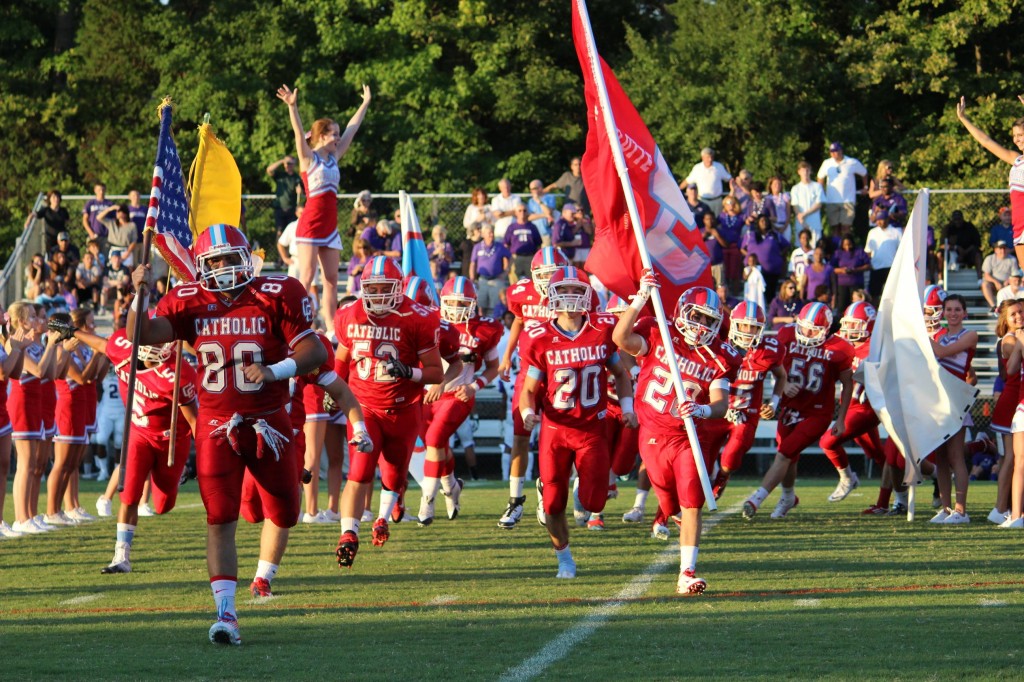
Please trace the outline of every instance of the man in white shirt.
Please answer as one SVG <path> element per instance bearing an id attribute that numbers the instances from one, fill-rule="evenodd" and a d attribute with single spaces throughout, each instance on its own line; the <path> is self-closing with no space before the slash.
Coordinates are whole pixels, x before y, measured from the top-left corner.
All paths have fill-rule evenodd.
<path id="1" fill-rule="evenodd" d="M 897 251 L 904 230 L 890 225 L 888 211 L 880 210 L 875 213 L 875 227 L 869 231 L 864 250 L 870 256 L 871 268 L 868 288 L 873 300 L 879 300 Z"/>
<path id="2" fill-rule="evenodd" d="M 798 165 L 797 170 L 800 181 L 792 187 L 790 194 L 792 210 L 796 220 L 796 228 L 798 232 L 809 230 L 811 234 L 810 247 L 814 247 L 822 236 L 821 209 L 824 202 L 825 195 L 823 187 L 819 183 L 812 180 L 811 175 L 812 170 L 810 164 L 802 160 Z"/>
<path id="3" fill-rule="evenodd" d="M 1009 251 L 1009 244 L 1004 240 L 998 240 L 994 246 L 994 252 L 985 258 L 982 267 L 982 273 L 981 290 L 988 304 L 992 308 L 992 312 L 996 312 L 997 303 L 996 298 L 997 292 L 1007 284 L 1012 274 L 1019 269 L 1015 255 Z"/>
<path id="4" fill-rule="evenodd" d="M 728 170 L 720 163 L 714 160 L 714 150 L 706 146 L 701 152 L 701 162 L 694 166 L 687 177 L 679 186 L 684 190 L 687 184 L 692 183 L 697 184 L 699 199 L 708 205 L 716 216 L 721 212 L 724 193 L 723 183 L 727 183 L 733 178 Z"/>
<path id="5" fill-rule="evenodd" d="M 1016 300 L 1020 298 L 1024 298 L 1024 292 L 1021 288 L 1022 275 L 1024 274 L 1019 267 L 1012 271 L 1004 286 L 997 292 L 996 299 L 996 308 L 998 309 L 1005 300 Z"/>
<path id="6" fill-rule="evenodd" d="M 866 181 L 867 171 L 860 161 L 844 155 L 841 143 L 833 141 L 829 148 L 830 158 L 824 161 L 818 171 L 817 178 L 825 189 L 824 201 L 826 214 L 834 235 L 844 235 L 853 224 L 857 191 L 856 186 L 856 176 L 860 176 Z"/>
<path id="7" fill-rule="evenodd" d="M 514 219 L 515 209 L 523 205 L 519 196 L 511 194 L 511 183 L 506 177 L 498 181 L 499 194 L 493 197 L 491 204 L 492 211 L 496 220 L 494 227 L 495 239 L 500 242 L 504 239 L 505 232 Z"/>

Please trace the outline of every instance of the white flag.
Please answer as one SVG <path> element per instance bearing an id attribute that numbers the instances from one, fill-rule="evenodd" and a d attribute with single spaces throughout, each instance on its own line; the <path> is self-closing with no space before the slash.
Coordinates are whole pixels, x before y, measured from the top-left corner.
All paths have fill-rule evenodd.
<path id="1" fill-rule="evenodd" d="M 863 376 L 859 378 L 873 407 L 889 433 L 906 457 L 907 463 L 905 481 L 914 484 L 920 480 L 919 463 L 958 431 L 977 394 L 978 390 L 941 368 L 933 353 L 923 317 L 924 264 L 920 247 L 927 239 L 929 192 L 923 189 L 918 195 L 879 303 L 869 356 L 861 365 Z"/>

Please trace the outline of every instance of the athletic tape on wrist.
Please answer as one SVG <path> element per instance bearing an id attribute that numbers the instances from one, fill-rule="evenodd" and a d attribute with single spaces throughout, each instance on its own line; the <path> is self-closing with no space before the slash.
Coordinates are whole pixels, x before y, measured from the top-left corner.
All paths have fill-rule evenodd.
<path id="1" fill-rule="evenodd" d="M 132 305 L 132 310 L 136 312 L 144 311 L 148 310 L 149 304 L 149 295 L 148 290 L 145 294 L 141 303 L 141 308 L 140 305 L 140 293 L 141 292 L 137 291 L 134 299 Z"/>
<path id="2" fill-rule="evenodd" d="M 281 380 L 290 378 L 295 376 L 297 367 L 295 360 L 291 358 L 288 358 L 268 367 L 276 380 Z"/>
<path id="3" fill-rule="evenodd" d="M 778 411 L 778 406 L 780 402 L 780 396 L 774 394 L 771 399 L 771 404 L 773 411 Z"/>
<path id="4" fill-rule="evenodd" d="M 620 401 L 621 409 L 623 413 L 630 413 L 634 412 L 634 403 L 633 398 L 629 397 L 621 398 Z"/>
<path id="5" fill-rule="evenodd" d="M 360 433 L 365 433 L 366 431 L 365 422 L 361 421 L 353 421 L 352 424 L 353 435 Z"/>
<path id="6" fill-rule="evenodd" d="M 423 382 L 423 374 L 421 368 L 412 368 L 411 373 L 411 380 L 415 382 Z"/>
<path id="7" fill-rule="evenodd" d="M 475 384 L 477 389 L 481 389 L 487 386 L 487 381 L 481 376 L 476 378 Z"/>
<path id="8" fill-rule="evenodd" d="M 531 408 L 527 408 L 522 410 L 521 411 L 521 416 L 524 422 L 526 421 L 528 417 L 535 416 L 535 411 Z"/>

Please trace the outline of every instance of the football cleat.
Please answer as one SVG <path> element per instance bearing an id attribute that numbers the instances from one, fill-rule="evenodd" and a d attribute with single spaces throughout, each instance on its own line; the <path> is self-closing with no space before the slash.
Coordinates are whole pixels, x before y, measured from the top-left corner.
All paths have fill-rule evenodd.
<path id="1" fill-rule="evenodd" d="M 404 498 L 405 492 L 403 491 L 399 496 L 398 500 L 395 506 L 392 508 L 390 516 L 393 523 L 399 523 L 403 521 L 406 515 L 406 508 L 404 502 Z"/>
<path id="2" fill-rule="evenodd" d="M 609 486 L 607 499 L 616 499 L 619 493 L 618 488 L 616 483 L 613 483 Z"/>
<path id="3" fill-rule="evenodd" d="M 507 506 L 497 523 L 499 528 L 506 529 L 514 529 L 523 515 L 523 508 L 526 498 L 523 496 L 516 498 L 510 498 Z"/>
<path id="4" fill-rule="evenodd" d="M 372 543 L 374 546 L 381 547 L 388 541 L 390 534 L 388 523 L 386 519 L 382 518 L 378 518 L 374 523 L 372 529 Z"/>
<path id="5" fill-rule="evenodd" d="M 131 572 L 131 565 L 129 560 L 125 560 L 117 563 L 113 562 L 109 565 L 101 569 L 101 574 L 122 574 Z"/>
<path id="6" fill-rule="evenodd" d="M 601 531 L 605 530 L 605 527 L 602 513 L 594 513 L 587 522 L 586 526 L 589 531 Z"/>
<path id="7" fill-rule="evenodd" d="M 743 518 L 749 520 L 753 518 L 756 514 L 758 510 L 758 506 L 751 500 L 747 499 L 743 504 L 742 510 L 742 514 Z"/>
<path id="8" fill-rule="evenodd" d="M 418 525 L 421 527 L 426 527 L 432 524 L 434 516 L 434 508 L 435 498 L 431 497 L 432 498 L 423 497 L 421 499 L 421 503 L 418 516 Z"/>
<path id="9" fill-rule="evenodd" d="M 993 508 L 987 516 L 988 521 L 995 524 L 1000 525 L 1010 518 L 1010 511 L 1005 512 L 999 512 L 997 508 Z"/>
<path id="10" fill-rule="evenodd" d="M 785 518 L 788 512 L 799 505 L 799 497 L 794 495 L 792 499 L 789 499 L 785 497 L 780 498 L 780 499 L 770 516 L 771 519 L 780 519 Z"/>
<path id="11" fill-rule="evenodd" d="M 250 586 L 250 592 L 253 598 L 259 599 L 262 598 L 269 598 L 273 597 L 270 581 L 264 578 L 256 577 Z"/>
<path id="12" fill-rule="evenodd" d="M 347 531 L 341 535 L 335 552 L 339 566 L 345 568 L 351 568 L 359 548 L 359 538 L 353 531 Z"/>
<path id="13" fill-rule="evenodd" d="M 827 498 L 829 502 L 836 502 L 841 501 L 847 497 L 851 492 L 859 486 L 859 479 L 855 472 L 851 471 L 849 477 L 845 479 L 841 478 L 835 490 Z"/>
<path id="14" fill-rule="evenodd" d="M 546 514 L 543 505 L 543 485 L 541 479 L 536 479 L 537 502 L 536 515 L 538 523 L 543 527 L 546 527 Z"/>
<path id="15" fill-rule="evenodd" d="M 583 506 L 579 498 L 579 478 L 576 478 L 573 484 L 573 512 L 575 521 L 577 526 L 581 527 L 585 527 L 590 517 L 590 513 Z"/>
<path id="16" fill-rule="evenodd" d="M 102 496 L 97 499 L 96 504 L 97 513 L 99 517 L 112 517 L 112 501 Z"/>
<path id="17" fill-rule="evenodd" d="M 951 525 L 970 524 L 970 519 L 967 513 L 954 510 L 946 517 L 942 524 Z"/>
<path id="18" fill-rule="evenodd" d="M 238 646 L 242 644 L 239 627 L 237 620 L 233 614 L 225 612 L 219 615 L 218 619 L 211 627 L 209 631 L 209 638 L 211 643 Z"/>
<path id="19" fill-rule="evenodd" d="M 644 510 L 639 507 L 634 507 L 624 513 L 622 519 L 624 523 L 639 523 L 643 522 L 644 516 Z"/>
<path id="20" fill-rule="evenodd" d="M 576 565 L 571 556 L 569 558 L 558 560 L 558 571 L 555 578 L 562 579 L 574 579 L 576 576 Z"/>
<path id="21" fill-rule="evenodd" d="M 702 594 L 708 585 L 703 578 L 697 577 L 692 569 L 687 569 L 680 573 L 677 583 L 676 590 L 677 594 L 694 596 Z"/>
<path id="22" fill-rule="evenodd" d="M 670 532 L 667 526 L 657 521 L 655 521 L 652 528 L 651 538 L 662 541 L 668 541 L 670 537 Z"/>
<path id="23" fill-rule="evenodd" d="M 442 492 L 445 498 L 446 511 L 449 520 L 454 520 L 458 517 L 460 510 L 460 503 L 461 495 L 464 485 L 463 479 L 457 477 L 456 485 L 449 494 Z"/>
<path id="24" fill-rule="evenodd" d="M 951 510 L 946 509 L 942 509 L 934 516 L 930 519 L 929 523 L 938 524 L 944 524 L 947 518 L 950 516 Z"/>
<path id="25" fill-rule="evenodd" d="M 885 507 L 874 504 L 860 512 L 863 515 L 888 515 L 889 509 Z"/>
<path id="26" fill-rule="evenodd" d="M 897 501 L 888 512 L 888 516 L 894 516 L 905 515 L 908 513 L 908 509 L 906 505 Z"/>
<path id="27" fill-rule="evenodd" d="M 725 489 L 729 481 L 729 475 L 723 471 L 720 471 L 713 482 L 712 490 L 715 501 L 719 500 Z"/>

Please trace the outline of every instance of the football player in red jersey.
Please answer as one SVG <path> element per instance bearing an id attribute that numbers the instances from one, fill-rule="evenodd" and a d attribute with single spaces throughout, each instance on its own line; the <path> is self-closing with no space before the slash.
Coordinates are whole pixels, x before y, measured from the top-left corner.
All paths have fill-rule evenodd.
<path id="1" fill-rule="evenodd" d="M 441 383 L 444 376 L 439 349 L 440 320 L 436 313 L 406 298 L 402 292 L 403 273 L 394 259 L 378 256 L 370 260 L 362 274 L 362 299 L 338 310 L 335 327 L 338 343 L 335 366 L 337 373 L 348 382 L 364 411 L 365 423 L 349 423 L 350 438 L 356 431 L 366 430 L 375 445 L 373 452 L 364 454 L 351 447 L 349 473 L 342 497 L 341 532 L 336 554 L 340 567 L 352 567 L 358 548 L 358 533 L 366 492 L 373 484 L 374 473 L 379 462 L 381 477 L 380 513 L 373 526 L 373 545 L 382 546 L 389 538 L 388 520 L 406 489 L 409 463 L 417 436 L 421 433 L 424 385 Z"/>
<path id="2" fill-rule="evenodd" d="M 565 511 L 570 489 L 569 480 L 574 464 L 578 473 L 578 499 L 589 512 L 602 512 L 607 499 L 610 456 L 605 425 L 608 371 L 615 375 L 617 393 L 621 398 L 623 423 L 635 427 L 636 418 L 632 408 L 632 386 L 629 374 L 620 361 L 612 336 L 616 320 L 612 315 L 590 314 L 593 293 L 586 275 L 573 266 L 564 266 L 551 275 L 548 284 L 549 307 L 556 317 L 527 331 L 521 354 L 522 372 L 526 377 L 518 405 L 525 428 L 530 430 L 539 423 L 536 411 L 538 396 L 545 415 L 540 431 L 539 466 L 547 529 L 556 554 L 559 578 L 576 578 L 576 566 L 569 547 L 569 531 Z"/>
<path id="3" fill-rule="evenodd" d="M 686 416 L 701 420 L 721 419 L 727 412 L 730 382 L 735 379 L 741 360 L 734 349 L 718 337 L 722 316 L 720 299 L 712 289 L 696 286 L 684 292 L 677 301 L 669 329 L 673 346 L 670 354 L 666 349 L 655 317 L 646 317 L 633 324 L 657 283 L 656 276 L 648 270 L 642 277 L 639 291 L 615 327 L 614 339 L 621 349 L 635 356 L 643 356 L 637 388 L 637 413 L 640 423 L 640 453 L 662 509 L 670 516 L 680 511 L 680 571 L 676 591 L 680 594 L 702 594 L 707 582 L 695 574 L 701 526 L 701 513 L 705 498 L 684 423 Z M 694 421 L 705 465 L 710 471 L 715 455 L 708 446 L 704 423 Z M 686 393 L 686 400 L 680 403 L 675 395 L 669 363 L 677 364 Z"/>
<path id="4" fill-rule="evenodd" d="M 497 347 L 504 330 L 501 324 L 493 319 L 476 317 L 476 289 L 469 279 L 459 276 L 447 281 L 442 289 L 440 310 L 442 322 L 451 325 L 458 335 L 461 370 L 457 376 L 446 381 L 436 401 L 432 405 L 432 417 L 424 438 L 427 453 L 424 465 L 423 492 L 419 513 L 419 525 L 428 527 L 433 521 L 435 499 L 439 486 L 445 499 L 447 516 L 451 521 L 459 515 L 463 482 L 454 475 L 454 458 L 448 446 L 450 438 L 472 412 L 477 390 L 490 384 L 498 374 L 498 360 Z"/>
<path id="5" fill-rule="evenodd" d="M 507 291 L 508 307 L 515 317 L 510 330 L 505 352 L 499 367 L 499 372 L 505 380 L 509 379 L 513 353 L 518 349 L 518 341 L 521 333 L 550 319 L 552 314 L 547 301 L 547 281 L 556 270 L 569 264 L 562 252 L 554 247 L 544 247 L 534 255 L 531 265 L 531 277 L 522 279 Z M 512 400 L 513 439 L 512 443 L 509 481 L 510 495 L 508 504 L 498 522 L 499 528 L 514 529 L 522 516 L 525 499 L 523 491 L 529 460 L 530 430 L 525 428 L 518 408 L 519 400 L 526 374 L 520 370 L 516 379 Z"/>
<path id="6" fill-rule="evenodd" d="M 154 317 L 145 314 L 149 302 L 138 295 L 128 313 L 127 329 L 132 329 L 138 315 L 143 345 L 158 345 L 182 338 L 195 349 L 199 364 L 199 411 L 196 436 L 198 484 L 208 515 L 207 561 L 218 618 L 208 633 L 212 642 L 237 645 L 241 642 L 236 616 L 237 558 L 235 538 L 244 474 L 248 468 L 257 482 L 265 515 L 280 530 L 294 526 L 298 519 L 300 496 L 295 456 L 290 439 L 290 422 L 286 409 L 289 398 L 288 378 L 312 371 L 323 363 L 326 351 L 310 329 L 314 311 L 300 282 L 290 277 L 255 277 L 248 240 L 236 227 L 218 223 L 200 234 L 195 243 L 197 283 L 176 287 L 160 300 Z M 132 275 L 135 288 L 151 283 L 150 267 L 138 267 Z M 255 365 L 266 365 L 275 381 L 265 382 Z"/>
<path id="7" fill-rule="evenodd" d="M 711 453 L 720 453 L 720 470 L 713 483 L 713 490 L 716 500 L 720 498 L 732 473 L 741 467 L 743 455 L 752 447 L 760 419 L 774 418 L 786 384 L 786 374 L 782 366 L 785 352 L 774 337 L 764 337 L 763 332 L 766 320 L 764 311 L 754 300 L 743 300 L 731 312 L 729 339 L 735 347 L 745 352 L 735 382 L 730 385 L 729 408 L 724 419 L 705 421 L 703 425 L 708 427 Z M 763 400 L 764 381 L 769 373 L 773 375 L 775 383 L 771 400 L 767 404 Z"/>
<path id="8" fill-rule="evenodd" d="M 800 502 L 794 491 L 798 461 L 802 450 L 816 442 L 829 428 L 835 408 L 835 383 L 840 381 L 842 388 L 838 411 L 831 432 L 837 439 L 846 433 L 846 418 L 853 390 L 852 365 L 854 350 L 847 341 L 830 333 L 832 314 L 825 304 L 814 302 L 805 305 L 798 315 L 795 325 L 786 325 L 777 334 L 778 343 L 786 353 L 784 364 L 787 374 L 787 383 L 781 405 L 776 438 L 778 451 L 773 463 L 764 476 L 761 487 L 744 502 L 743 517 L 751 519 L 774 488 L 782 483 L 782 496 L 770 518 L 781 519 Z M 839 471 L 842 485 L 853 488 L 859 485 L 856 476 L 848 467 Z"/>
<path id="9" fill-rule="evenodd" d="M 130 552 L 139 517 L 138 511 L 145 483 L 150 479 L 154 512 L 160 515 L 174 509 L 181 475 L 187 461 L 192 434 L 196 430 L 197 410 L 196 390 L 197 374 L 187 362 L 181 365 L 182 374 L 178 390 L 179 411 L 188 427 L 179 422 L 174 436 L 176 455 L 174 465 L 168 465 L 167 456 L 170 446 L 170 430 L 175 379 L 173 350 L 170 345 L 140 346 L 128 448 L 131 453 L 127 464 L 124 489 L 120 494 L 121 504 L 118 514 L 115 550 L 111 563 L 100 571 L 106 575 L 131 572 Z M 126 400 L 132 347 L 124 329 L 118 329 L 109 339 L 81 330 L 75 331 L 75 339 L 100 354 L 106 354 L 114 367 L 122 400 Z"/>

